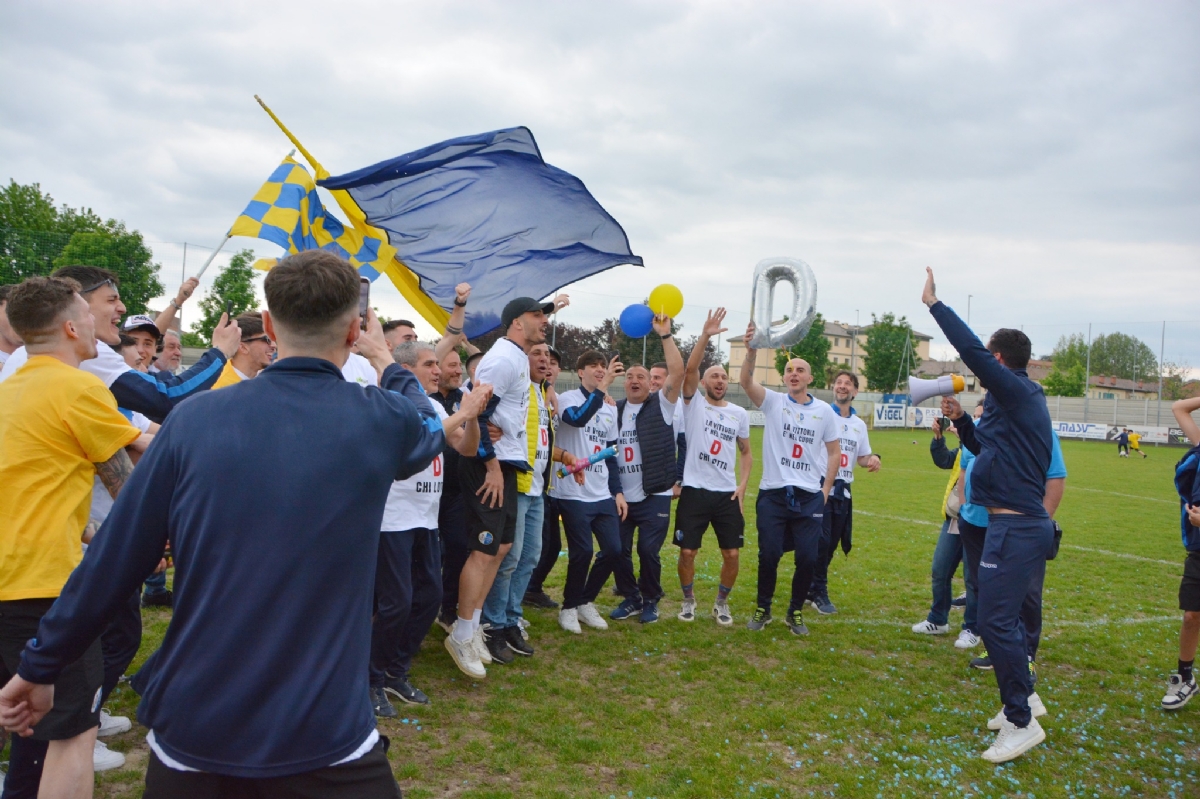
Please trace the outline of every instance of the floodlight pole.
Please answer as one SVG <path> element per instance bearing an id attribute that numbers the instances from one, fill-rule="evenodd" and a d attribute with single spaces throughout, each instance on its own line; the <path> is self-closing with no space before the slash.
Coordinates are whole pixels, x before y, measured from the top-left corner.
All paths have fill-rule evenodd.
<path id="1" fill-rule="evenodd" d="M 1085 393 L 1084 414 L 1084 423 L 1088 422 L 1090 371 L 1090 349 L 1092 328 L 1092 324 L 1089 322 L 1086 357 L 1085 374 L 1085 382 L 1084 389 Z"/>
<path id="2" fill-rule="evenodd" d="M 183 242 L 183 252 L 181 270 L 181 288 L 186 279 L 186 268 L 187 246 L 187 242 Z M 176 318 L 180 328 L 180 332 L 182 335 L 183 327 L 183 312 L 182 308 L 177 308 Z"/>
<path id="3" fill-rule="evenodd" d="M 1161 405 L 1163 397 L 1164 371 L 1163 359 L 1165 354 L 1165 333 L 1166 321 L 1164 320 L 1162 326 L 1162 330 L 1160 344 L 1160 357 L 1158 367 L 1159 374 L 1158 401 L 1156 415 L 1156 426 L 1161 426 Z"/>

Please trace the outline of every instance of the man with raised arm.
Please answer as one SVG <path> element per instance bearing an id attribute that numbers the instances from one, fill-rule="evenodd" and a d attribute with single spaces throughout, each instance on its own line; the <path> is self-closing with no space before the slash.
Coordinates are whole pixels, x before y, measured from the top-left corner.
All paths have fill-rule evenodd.
<path id="1" fill-rule="evenodd" d="M 858 375 L 843 369 L 835 376 L 833 387 L 835 401 L 832 407 L 836 414 L 835 422 L 838 428 L 841 453 L 839 470 L 824 511 L 821 543 L 808 600 L 822 615 L 836 614 L 836 606 L 830 601 L 828 593 L 828 569 L 839 544 L 848 555 L 852 544 L 852 504 L 851 487 L 854 481 L 854 469 L 856 465 L 864 467 L 870 472 L 880 471 L 881 457 L 871 449 L 866 423 L 856 414 L 851 405 L 859 389 Z"/>
<path id="2" fill-rule="evenodd" d="M 708 526 L 713 527 L 722 556 L 719 588 L 712 610 L 713 619 L 721 626 L 732 626 L 733 620 L 728 603 L 729 593 L 733 590 L 739 570 L 739 552 L 744 543 L 744 523 L 743 504 L 752 466 L 748 416 L 745 410 L 725 401 L 729 377 L 721 365 L 710 366 L 701 377 L 700 370 L 710 338 L 726 330 L 722 325 L 726 312 L 723 307 L 710 312 L 687 362 L 682 392 L 684 406 L 683 422 L 687 445 L 679 503 L 676 513 L 674 542 L 680 549 L 677 569 L 683 595 L 679 619 L 686 622 L 694 621 L 696 605 L 694 590 L 695 559 Z M 738 477 L 734 476 L 734 457 L 738 459 Z M 704 395 L 697 395 L 698 386 L 704 386 Z"/>
<path id="3" fill-rule="evenodd" d="M 751 345 L 756 326 L 751 321 L 745 335 L 746 351 L 739 382 L 752 403 L 764 413 L 763 468 L 756 505 L 756 520 L 759 544 L 757 608 L 747 626 L 751 630 L 762 630 L 769 622 L 779 563 L 785 550 L 794 549 L 795 568 L 786 622 L 793 635 L 809 634 L 803 619 L 803 606 L 807 599 L 817 565 L 825 507 L 840 467 L 841 455 L 836 414 L 829 405 L 806 391 L 812 380 L 810 365 L 802 358 L 792 358 L 786 364 L 783 377 L 788 390 L 784 393 L 768 390 L 753 378 L 757 352 Z"/>
<path id="4" fill-rule="evenodd" d="M 413 374 L 391 362 L 375 312 L 368 310 L 368 332 L 360 334 L 358 273 L 347 261 L 317 249 L 286 257 L 266 275 L 264 327 L 280 347 L 277 362 L 256 379 L 194 398 L 173 411 L 115 503 L 109 518 L 21 655 L 18 673 L 0 692 L 0 725 L 25 735 L 57 704 L 54 685 L 159 561 L 169 541 L 176 565 L 175 609 L 162 643 L 134 679 L 150 751 L 146 777 L 146 799 L 206 794 L 216 782 L 231 795 L 258 795 L 265 788 L 290 796 L 400 797 L 372 711 L 367 675 L 371 635 L 372 585 L 384 506 L 392 482 L 422 471 L 446 442 L 441 423 Z M 356 387 L 345 381 L 339 369 L 355 343 L 382 373 L 381 389 Z"/>
<path id="5" fill-rule="evenodd" d="M 1020 329 L 997 329 L 985 347 L 965 323 L 948 307 L 938 300 L 932 270 L 927 268 L 927 278 L 921 299 L 964 362 L 988 391 L 981 423 L 972 430 L 979 446 L 972 472 L 972 502 L 988 509 L 987 535 L 981 557 L 977 589 L 980 632 L 993 665 L 1006 716 L 992 745 L 983 754 L 984 759 L 997 764 L 1014 759 L 1044 740 L 1045 733 L 1032 713 L 1027 699 L 1032 692 L 1024 622 L 1020 611 L 1032 587 L 1043 580 L 1054 537 L 1053 523 L 1045 507 L 1046 477 L 1053 453 L 1053 434 L 1043 390 L 1027 376 L 1026 369 L 1031 353 L 1030 340 Z M 969 445 L 963 430 L 955 419 L 964 447 Z"/>
<path id="6" fill-rule="evenodd" d="M 1187 704 L 1198 691 L 1197 681 L 1194 675 L 1194 662 L 1200 635 L 1200 428 L 1191 414 L 1200 409 L 1200 397 L 1176 401 L 1172 406 L 1172 412 L 1183 434 L 1193 446 L 1175 467 L 1175 486 L 1180 498 L 1180 521 L 1182 542 L 1187 553 L 1178 595 L 1183 618 L 1179 638 L 1179 654 L 1177 672 L 1169 676 L 1167 692 L 1161 700 L 1161 706 L 1167 710 L 1177 710 Z"/>
<path id="7" fill-rule="evenodd" d="M 673 422 L 685 368 L 682 356 L 673 338 L 670 317 L 656 317 L 652 326 L 661 338 L 667 368 L 632 366 L 626 370 L 625 398 L 617 402 L 618 448 L 621 487 L 628 510 L 620 525 L 622 560 L 627 564 L 620 573 L 632 576 L 635 529 L 640 569 L 639 581 L 616 586 L 625 600 L 609 615 L 614 621 L 637 616 L 642 624 L 658 621 L 658 603 L 662 596 L 660 552 L 670 528 L 671 503 L 675 479 L 675 436 Z M 656 381 L 654 371 L 662 371 L 662 379 Z"/>
<path id="8" fill-rule="evenodd" d="M 125 448 L 141 436 L 119 411 L 114 398 L 99 379 L 77 367 L 96 354 L 95 320 L 73 279 L 34 277 L 13 288 L 6 309 L 14 329 L 25 342 L 29 359 L 0 389 L 0 485 L 5 486 L 5 500 L 0 510 L 0 626 L 0 681 L 13 680 L 25 641 L 37 637 L 40 620 L 58 603 L 65 584 L 82 559 L 81 536 L 88 521 L 94 477 L 98 476 L 111 496 L 116 497 L 133 467 Z M 79 787 L 91 787 L 103 670 L 99 627 L 66 658 L 45 686 L 57 692 L 52 706 L 43 702 L 37 719 L 30 718 L 16 730 L 33 740 L 13 740 L 8 791 L 28 790 L 44 797 L 73 796 Z M 149 566 L 123 595 L 123 605 L 154 565 Z"/>
<path id="9" fill-rule="evenodd" d="M 174 407 L 187 398 L 210 388 L 216 382 L 226 362 L 238 349 L 241 334 L 236 323 L 223 315 L 213 333 L 213 347 L 203 354 L 198 362 L 179 376 L 161 370 L 153 375 L 131 369 L 111 347 L 120 343 L 119 325 L 126 309 L 120 299 L 117 276 L 107 270 L 92 266 L 66 266 L 55 271 L 54 276 L 75 280 L 96 321 L 97 354 L 81 363 L 80 367 L 101 379 L 113 394 L 119 406 L 129 411 L 141 413 L 153 421 L 161 423 Z M 11 376 L 26 361 L 26 350 L 22 347 L 13 353 L 0 371 L 0 382 Z"/>

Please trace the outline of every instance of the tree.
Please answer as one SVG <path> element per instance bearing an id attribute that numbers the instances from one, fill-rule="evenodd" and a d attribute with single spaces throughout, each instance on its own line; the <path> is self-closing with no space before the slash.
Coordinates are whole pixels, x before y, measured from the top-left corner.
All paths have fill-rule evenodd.
<path id="1" fill-rule="evenodd" d="M 1137 381 L 1158 382 L 1158 363 L 1153 351 L 1150 347 L 1136 337 L 1117 332 L 1099 336 L 1092 341 L 1090 374 L 1095 375 L 1107 375 Z"/>
<path id="2" fill-rule="evenodd" d="M 911 351 L 908 364 L 903 364 L 906 348 L 910 347 L 912 327 L 904 316 L 898 319 L 890 312 L 878 318 L 872 313 L 872 324 L 866 329 L 867 339 L 864 345 L 864 370 L 869 390 L 890 391 L 895 389 L 898 379 L 903 380 L 905 375 L 901 373 L 902 367 L 913 366 Z"/>
<path id="3" fill-rule="evenodd" d="M 198 336 L 202 346 L 211 340 L 212 333 L 228 305 L 232 306 L 231 317 L 259 308 L 253 280 L 254 274 L 253 264 L 255 257 L 252 250 L 244 249 L 233 256 L 228 266 L 218 274 L 199 306 L 203 317 L 192 325 L 192 334 Z M 185 344 L 190 345 L 197 340 L 188 335 Z"/>
<path id="4" fill-rule="evenodd" d="M 1065 371 L 1075 366 L 1085 367 L 1087 360 L 1087 341 L 1082 333 L 1076 333 L 1066 336 L 1061 336 L 1050 357 L 1055 366 Z M 1062 395 L 1066 396 L 1076 396 L 1074 395 Z"/>
<path id="5" fill-rule="evenodd" d="M 1164 361 L 1162 365 L 1162 401 L 1174 401 L 1195 396 L 1195 381 L 1189 381 L 1188 376 L 1191 372 L 1191 368 L 1186 362 L 1178 363 Z"/>
<path id="6" fill-rule="evenodd" d="M 828 359 L 831 343 L 825 335 L 825 320 L 821 314 L 817 313 L 810 328 L 803 339 L 787 349 L 781 348 L 775 350 L 775 369 L 783 376 L 788 361 L 793 358 L 801 358 L 809 363 L 813 378 L 811 388 L 823 388 L 827 385 L 831 365 Z"/>
<path id="7" fill-rule="evenodd" d="M 1052 369 L 1042 383 L 1046 395 L 1051 396 L 1074 397 L 1083 397 L 1085 392 L 1085 367 L 1077 363 L 1064 369 L 1056 360 Z"/>
<path id="8" fill-rule="evenodd" d="M 105 229 L 93 232 L 75 232 L 53 263 L 55 268 L 70 265 L 85 265 L 102 267 L 116 274 L 119 280 L 121 300 L 130 314 L 145 313 L 148 300 L 163 293 L 164 288 L 158 279 L 159 265 L 152 261 L 152 254 L 138 231 L 127 231 L 123 223 L 110 220 Z"/>
<path id="9" fill-rule="evenodd" d="M 149 298 L 162 294 L 163 288 L 158 279 L 158 267 L 139 232 L 127 230 L 123 223 L 112 219 L 104 221 L 89 208 L 55 207 L 53 198 L 41 190 L 39 184 L 22 185 L 11 180 L 8 185 L 0 189 L 0 283 L 15 283 L 35 275 L 47 275 L 60 266 L 77 264 L 98 266 L 112 270 L 120 278 L 122 300 L 131 313 L 143 312 Z"/>

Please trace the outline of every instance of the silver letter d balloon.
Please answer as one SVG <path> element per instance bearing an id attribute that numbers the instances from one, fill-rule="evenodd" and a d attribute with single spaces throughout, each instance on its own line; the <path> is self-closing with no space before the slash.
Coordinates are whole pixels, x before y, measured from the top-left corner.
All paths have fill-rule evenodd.
<path id="1" fill-rule="evenodd" d="M 755 349 L 790 347 L 804 338 L 811 326 L 816 315 L 817 285 L 811 269 L 804 261 L 782 257 L 774 257 L 759 262 L 755 269 L 751 313 L 757 331 L 749 345 Z M 793 306 L 787 311 L 773 309 L 775 290 L 780 281 L 790 283 L 793 288 Z M 785 320 L 777 324 L 771 324 L 775 315 L 786 316 Z"/>

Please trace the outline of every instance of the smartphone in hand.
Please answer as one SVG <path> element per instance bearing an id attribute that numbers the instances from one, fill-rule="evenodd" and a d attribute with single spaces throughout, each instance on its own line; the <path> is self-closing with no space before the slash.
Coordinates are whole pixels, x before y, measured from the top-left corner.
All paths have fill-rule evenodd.
<path id="1" fill-rule="evenodd" d="M 360 277 L 359 307 L 358 305 L 361 328 L 366 329 L 366 315 L 369 307 L 370 281 L 364 277 Z"/>

